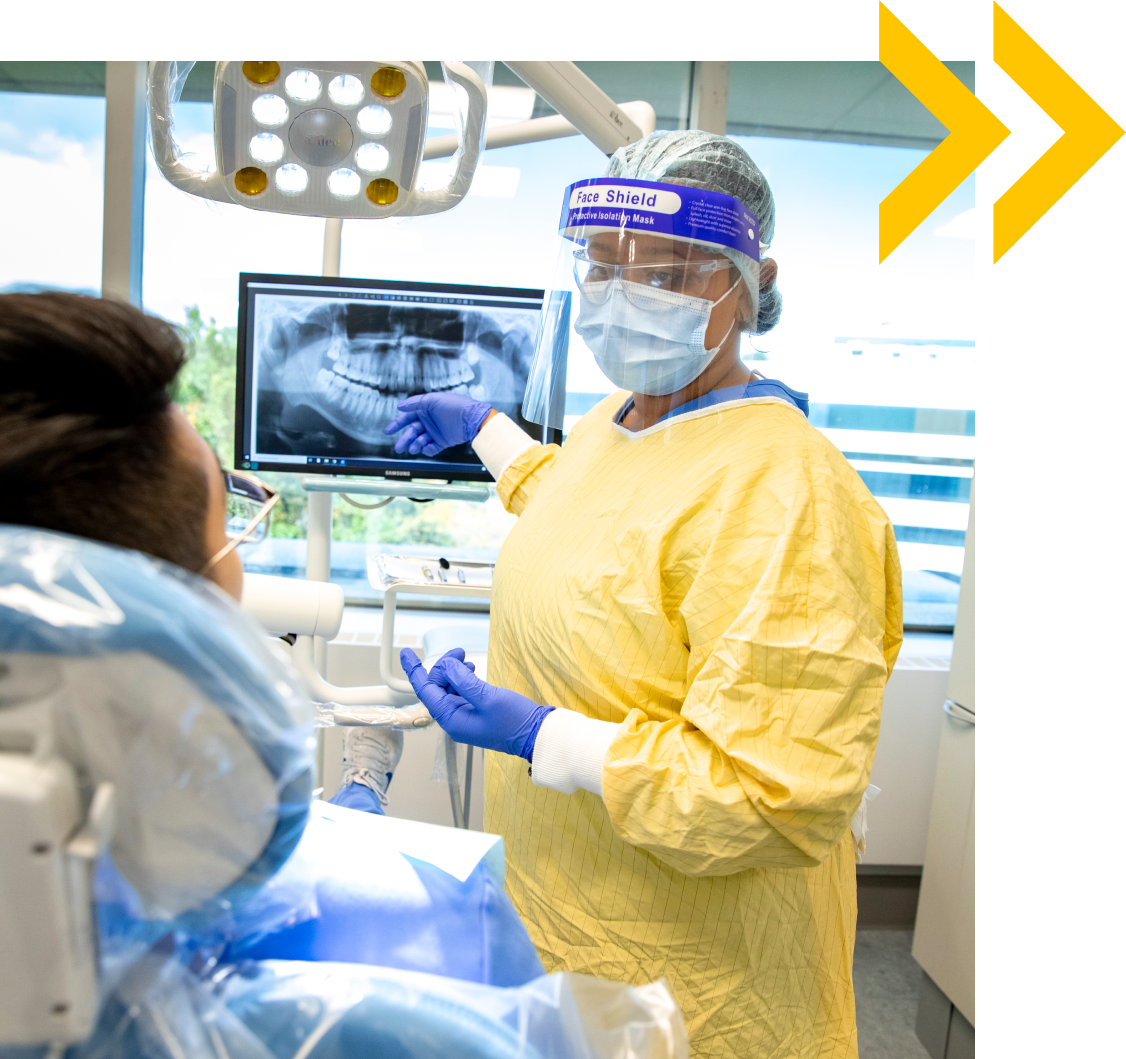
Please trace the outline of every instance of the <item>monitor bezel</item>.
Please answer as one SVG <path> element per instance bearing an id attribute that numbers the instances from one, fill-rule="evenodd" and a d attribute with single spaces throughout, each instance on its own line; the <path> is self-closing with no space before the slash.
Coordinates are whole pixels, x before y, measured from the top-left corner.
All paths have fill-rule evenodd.
<path id="1" fill-rule="evenodd" d="M 241 468 L 244 462 L 243 456 L 247 381 L 249 373 L 247 332 L 249 313 L 249 285 L 257 283 L 274 283 L 311 286 L 395 290 L 470 296 L 489 296 L 538 299 L 542 306 L 545 290 L 533 288 L 495 287 L 457 283 L 411 282 L 398 280 L 239 272 L 239 301 L 236 348 L 235 464 Z M 404 466 L 411 461 L 394 460 L 380 461 L 361 467 L 343 467 L 339 469 L 321 465 L 266 462 L 258 460 L 255 469 L 262 471 L 337 477 L 372 477 L 398 481 L 422 480 L 488 482 L 496 480 L 487 470 L 477 471 L 470 466 L 464 471 L 451 472 L 446 468 L 426 471 L 426 465 Z M 549 429 L 543 441 L 562 443 L 562 430 Z"/>

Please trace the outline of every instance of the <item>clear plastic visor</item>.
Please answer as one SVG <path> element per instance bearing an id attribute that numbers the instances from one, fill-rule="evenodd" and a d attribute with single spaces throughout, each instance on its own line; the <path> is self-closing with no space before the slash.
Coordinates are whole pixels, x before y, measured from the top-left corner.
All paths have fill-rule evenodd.
<path id="1" fill-rule="evenodd" d="M 523 408 L 524 417 L 550 431 L 568 432 L 571 425 L 606 396 L 620 389 L 670 397 L 671 408 L 699 396 L 711 377 L 723 374 L 718 367 L 738 358 L 741 332 L 757 330 L 759 263 L 748 256 L 722 250 L 719 246 L 625 228 L 586 228 L 578 239 L 562 236 L 551 281 L 545 292 L 544 308 Z"/>

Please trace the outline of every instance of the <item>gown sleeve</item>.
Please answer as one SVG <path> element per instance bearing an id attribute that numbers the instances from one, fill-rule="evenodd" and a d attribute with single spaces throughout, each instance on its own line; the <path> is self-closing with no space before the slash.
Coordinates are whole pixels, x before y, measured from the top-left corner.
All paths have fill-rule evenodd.
<path id="1" fill-rule="evenodd" d="M 543 477 L 550 468 L 561 448 L 557 445 L 544 445 L 536 443 L 511 419 L 502 413 L 490 416 L 472 444 L 476 453 L 496 480 L 498 494 L 507 511 L 520 515 Z"/>
<path id="2" fill-rule="evenodd" d="M 902 640 L 901 576 L 893 529 L 884 513 L 842 457 L 837 468 L 809 467 L 772 484 L 767 499 L 750 488 L 725 499 L 708 527 L 706 552 L 675 613 L 688 653 L 688 688 L 678 718 L 651 721 L 641 709 L 632 709 L 615 735 L 603 762 L 602 793 L 616 834 L 688 876 L 725 875 L 748 869 L 810 866 L 823 860 L 842 839 L 867 787 L 878 735 L 884 687 Z"/>
<path id="3" fill-rule="evenodd" d="M 559 445 L 551 444 L 547 445 L 537 444 L 522 452 L 506 468 L 497 482 L 497 492 L 506 510 L 517 515 L 521 514 L 544 477 L 550 470 L 561 450 Z"/>

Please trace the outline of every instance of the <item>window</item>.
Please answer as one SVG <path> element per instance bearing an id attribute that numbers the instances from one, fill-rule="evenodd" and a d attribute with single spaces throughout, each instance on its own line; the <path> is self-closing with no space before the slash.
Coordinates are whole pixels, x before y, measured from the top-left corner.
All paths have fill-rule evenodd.
<path id="1" fill-rule="evenodd" d="M 777 329 L 749 343 L 746 356 L 767 374 L 810 394 L 810 418 L 845 454 L 889 516 L 895 528 L 904 575 L 905 626 L 952 628 L 956 612 L 973 469 L 975 422 L 974 246 L 967 221 L 974 202 L 972 176 L 881 267 L 877 253 L 879 201 L 926 156 L 924 150 L 788 139 L 736 137 L 769 179 L 776 200 L 778 220 L 770 255 L 777 259 L 784 310 Z"/>
<path id="2" fill-rule="evenodd" d="M 899 135 L 906 118 L 879 142 L 919 144 L 907 147 L 735 135 L 771 182 L 779 216 L 773 246 L 785 308 L 778 328 L 744 345 L 744 356 L 767 374 L 810 393 L 811 419 L 845 454 L 894 522 L 904 569 L 905 623 L 913 627 L 950 628 L 956 611 L 974 453 L 973 243 L 965 235 L 973 198 L 972 177 L 882 267 L 877 263 L 878 204 L 925 155 L 924 136 Z M 147 182 L 144 289 L 148 309 L 188 323 L 197 351 L 182 386 L 185 408 L 226 460 L 230 456 L 238 271 L 319 273 L 324 223 L 206 202 L 175 191 L 151 165 Z M 487 152 L 470 195 L 454 210 L 442 215 L 343 225 L 341 275 L 531 286 L 547 282 L 557 246 L 555 228 L 562 189 L 570 182 L 603 172 L 605 157 L 581 136 Z M 513 522 L 493 495 L 485 505 L 397 500 L 376 511 L 360 510 L 337 498 L 334 507 L 333 575 L 354 602 L 376 599 L 366 582 L 366 555 L 371 548 L 442 552 L 453 557 L 492 558 Z M 659 122 L 666 127 L 685 124 L 690 64 L 583 64 L 619 100 L 657 96 Z M 244 555 L 249 569 L 300 576 L 304 571 L 305 497 L 297 475 L 277 475 L 285 500 L 269 541 Z M 522 120 L 550 109 L 499 66 L 491 107 L 493 122 Z M 188 101 L 177 106 L 177 137 L 203 161 L 213 152 L 210 103 Z M 435 83 L 428 137 L 451 132 L 451 109 L 444 84 Z M 632 85 L 622 68 L 660 66 L 660 85 Z M 442 181 L 446 162 L 427 163 L 427 180 Z M 584 413 L 591 400 L 573 394 L 567 412 Z"/>
<path id="3" fill-rule="evenodd" d="M 11 291 L 50 287 L 98 294 L 101 286 L 105 111 L 104 97 L 55 93 L 75 86 L 40 83 L 38 79 L 0 70 L 0 90 L 0 101 L 0 193 L 6 205 L 0 213 L 0 290 Z M 63 66 L 72 64 L 12 63 L 5 67 Z"/>

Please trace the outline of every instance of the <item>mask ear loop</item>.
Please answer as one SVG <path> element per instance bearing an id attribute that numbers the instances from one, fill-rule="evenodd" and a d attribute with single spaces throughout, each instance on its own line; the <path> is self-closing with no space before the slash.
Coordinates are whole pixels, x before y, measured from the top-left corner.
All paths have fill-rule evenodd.
<path id="1" fill-rule="evenodd" d="M 735 320 L 733 316 L 732 321 L 724 335 L 714 348 L 710 350 L 705 348 L 705 353 L 713 357 L 723 346 L 727 340 L 735 326 Z M 718 299 L 711 303 L 712 310 L 734 291 L 738 288 L 740 282 L 745 284 L 745 278 L 740 271 L 739 278 L 739 282 L 730 286 L 726 292 Z"/>

